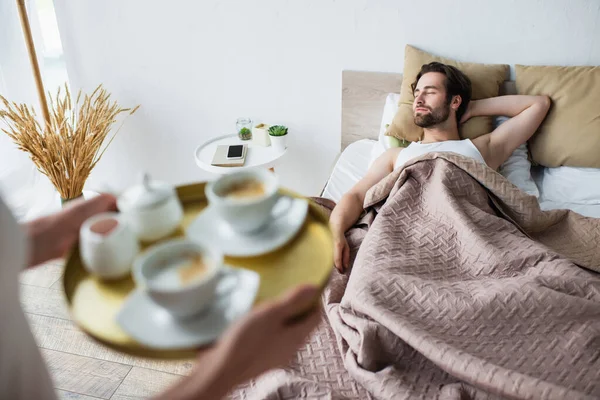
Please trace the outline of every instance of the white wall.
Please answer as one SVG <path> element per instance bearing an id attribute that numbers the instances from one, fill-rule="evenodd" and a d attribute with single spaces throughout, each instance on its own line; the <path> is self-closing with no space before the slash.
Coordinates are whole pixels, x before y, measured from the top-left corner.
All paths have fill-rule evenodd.
<path id="1" fill-rule="evenodd" d="M 316 195 L 323 185 L 340 145 L 341 71 L 345 69 L 401 72 L 403 67 L 403 47 L 408 43 L 438 54 L 473 62 L 572 65 L 600 64 L 600 2 L 596 0 L 524 0 L 464 1 L 266 0 L 252 1 L 214 0 L 188 1 L 128 0 L 78 1 L 54 0 L 71 82 L 88 90 L 102 82 L 123 105 L 143 104 L 140 112 L 129 120 L 95 172 L 91 182 L 109 181 L 120 188 L 130 183 L 141 169 L 147 170 L 158 178 L 177 183 L 206 179 L 210 176 L 197 168 L 192 157 L 193 149 L 209 137 L 232 132 L 236 117 L 247 116 L 271 123 L 281 123 L 290 126 L 291 152 L 279 170 L 284 184 L 305 194 Z"/>
<path id="2" fill-rule="evenodd" d="M 23 34 L 19 20 L 16 2 L 0 1 L 0 94 L 13 101 L 37 105 L 35 86 Z M 7 135 L 0 131 L 0 158 L 2 162 L 0 170 L 0 178 L 12 172 L 16 165 L 20 166 L 27 161 L 27 154 L 16 151 L 16 147 Z"/>

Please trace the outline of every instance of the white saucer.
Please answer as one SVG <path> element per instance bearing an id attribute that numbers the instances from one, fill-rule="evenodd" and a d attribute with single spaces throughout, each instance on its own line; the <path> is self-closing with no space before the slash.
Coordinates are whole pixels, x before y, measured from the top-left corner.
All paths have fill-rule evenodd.
<path id="1" fill-rule="evenodd" d="M 197 316 L 186 320 L 179 320 L 174 317 L 165 309 L 158 305 L 141 289 L 135 289 L 128 298 L 117 316 L 117 322 L 128 334 L 141 344 L 152 348 L 168 350 L 187 349 L 204 345 L 212 342 L 219 337 L 222 332 L 226 330 L 233 321 L 247 313 L 251 309 L 259 287 L 260 277 L 256 272 L 238 268 L 224 267 L 223 276 L 217 287 L 217 299 L 208 309 Z"/>
<path id="2" fill-rule="evenodd" d="M 214 246 L 222 251 L 224 255 L 235 257 L 252 257 L 273 251 L 285 245 L 300 229 L 305 221 L 308 210 L 308 202 L 303 199 L 294 199 L 287 213 L 277 219 L 259 232 L 246 235 L 233 231 L 226 222 L 219 218 L 213 208 L 209 206 L 188 226 L 186 234 L 191 240 L 196 240 L 208 246 Z"/>

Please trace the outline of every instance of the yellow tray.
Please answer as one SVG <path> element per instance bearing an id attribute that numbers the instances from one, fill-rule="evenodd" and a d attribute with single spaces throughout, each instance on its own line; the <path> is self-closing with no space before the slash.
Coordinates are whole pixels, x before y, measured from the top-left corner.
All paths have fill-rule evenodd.
<path id="1" fill-rule="evenodd" d="M 82 266 L 78 246 L 75 246 L 66 263 L 63 279 L 63 285 L 71 315 L 80 328 L 96 340 L 115 350 L 137 356 L 166 359 L 177 359 L 194 357 L 196 349 L 188 349 L 173 351 L 158 350 L 146 347 L 138 343 L 120 328 L 116 321 L 116 317 L 127 296 L 135 288 L 131 275 L 119 281 L 102 281 L 90 275 Z M 251 258 L 241 258 L 225 257 L 225 264 L 253 270 L 260 274 L 261 280 L 255 304 L 278 296 L 290 288 L 302 283 L 307 283 L 324 287 L 331 273 L 333 265 L 333 244 L 327 218 L 314 203 L 309 202 L 309 210 L 305 223 L 297 235 L 283 247 L 271 253 Z M 185 229 L 208 204 L 204 192 L 205 182 L 176 188 L 184 209 L 184 219 L 180 229 L 167 239 L 184 235 Z M 280 193 L 295 197 L 303 197 L 281 188 Z M 144 244 L 143 249 L 152 244 Z"/>

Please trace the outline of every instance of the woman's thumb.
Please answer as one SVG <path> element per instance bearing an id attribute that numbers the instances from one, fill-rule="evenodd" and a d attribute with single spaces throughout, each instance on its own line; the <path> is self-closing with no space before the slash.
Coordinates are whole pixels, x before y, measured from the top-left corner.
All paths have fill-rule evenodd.
<path id="1" fill-rule="evenodd" d="M 302 285 L 288 291 L 278 302 L 278 309 L 279 307 L 281 317 L 285 320 L 295 316 L 308 310 L 317 299 L 319 292 L 319 290 L 317 286 L 305 284 L 307 285 Z"/>

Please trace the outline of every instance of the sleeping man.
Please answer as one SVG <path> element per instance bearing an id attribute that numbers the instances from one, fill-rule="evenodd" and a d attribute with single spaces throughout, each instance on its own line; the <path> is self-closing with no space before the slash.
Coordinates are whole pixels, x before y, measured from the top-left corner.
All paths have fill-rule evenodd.
<path id="1" fill-rule="evenodd" d="M 334 260 L 336 268 L 342 273 L 348 268 L 350 256 L 349 246 L 344 233 L 355 224 L 363 211 L 363 204 L 367 191 L 389 174 L 413 158 L 432 152 L 454 152 L 477 160 L 486 164 L 493 169 L 499 168 L 519 146 L 525 143 L 535 132 L 547 114 L 551 103 L 550 98 L 545 96 L 510 95 L 471 101 L 471 83 L 468 77 L 455 67 L 435 62 L 423 65 L 412 86 L 415 99 L 413 105 L 414 123 L 424 129 L 423 141 L 414 142 L 405 148 L 393 148 L 388 150 L 375 161 L 365 176 L 350 190 L 344 195 L 331 214 L 330 223 L 335 237 Z M 473 139 L 460 139 L 458 131 L 459 123 L 463 123 L 473 116 L 507 116 L 511 118 L 491 132 Z"/>

